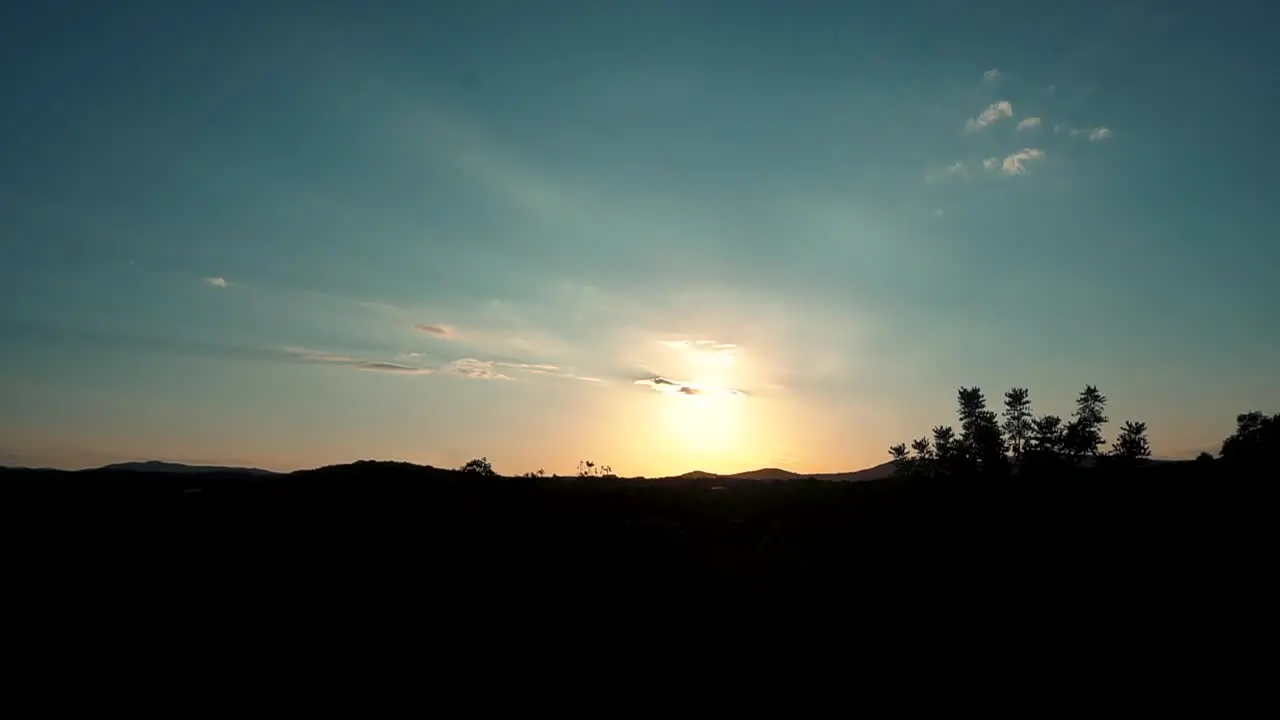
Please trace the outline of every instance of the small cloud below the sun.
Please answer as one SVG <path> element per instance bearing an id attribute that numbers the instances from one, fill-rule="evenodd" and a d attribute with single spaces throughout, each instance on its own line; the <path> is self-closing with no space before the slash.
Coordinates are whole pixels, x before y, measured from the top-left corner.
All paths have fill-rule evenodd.
<path id="1" fill-rule="evenodd" d="M 983 79 L 986 84 L 993 85 L 998 84 L 1002 76 L 1001 70 L 993 68 L 983 72 Z"/>
<path id="2" fill-rule="evenodd" d="M 746 393 L 740 390 L 713 387 L 692 381 L 678 381 L 659 376 L 635 381 L 636 385 L 646 386 L 657 392 L 674 395 L 691 396 L 734 397 L 745 397 Z"/>
<path id="3" fill-rule="evenodd" d="M 213 287 L 222 288 L 228 288 L 228 282 L 224 277 L 218 276 L 207 276 L 201 279 L 205 283 Z"/>
<path id="4" fill-rule="evenodd" d="M 1027 131 L 1035 129 L 1041 126 L 1042 122 L 1041 117 L 1031 117 L 1021 120 L 1016 126 L 1016 131 Z"/>

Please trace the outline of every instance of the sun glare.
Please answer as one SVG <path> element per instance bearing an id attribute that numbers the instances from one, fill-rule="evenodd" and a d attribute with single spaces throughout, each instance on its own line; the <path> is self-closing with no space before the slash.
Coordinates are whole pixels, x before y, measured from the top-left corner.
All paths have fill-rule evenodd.
<path id="1" fill-rule="evenodd" d="M 732 453 L 739 450 L 742 397 L 728 393 L 684 394 L 673 393 L 668 399 L 665 410 L 668 427 L 676 440 L 685 445 L 686 449 L 719 454 Z"/>

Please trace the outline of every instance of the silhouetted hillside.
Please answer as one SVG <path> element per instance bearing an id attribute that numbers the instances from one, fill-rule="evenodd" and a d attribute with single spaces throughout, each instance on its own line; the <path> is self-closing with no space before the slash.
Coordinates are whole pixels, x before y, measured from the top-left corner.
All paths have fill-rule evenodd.
<path id="1" fill-rule="evenodd" d="M 887 462 L 863 470 L 835 473 L 817 473 L 805 474 L 778 468 L 766 468 L 723 475 L 701 471 L 693 471 L 676 477 L 683 479 L 710 479 L 767 480 L 812 479 L 844 481 L 854 481 L 880 479 L 891 476 L 897 469 L 893 462 Z"/>
<path id="2" fill-rule="evenodd" d="M 184 473 L 245 473 L 263 475 L 277 474 L 273 471 L 258 468 L 218 466 L 190 465 L 186 464 L 160 461 L 142 461 L 140 462 L 126 462 L 111 464 L 98 469 L 112 471 L 158 472 L 179 474 Z"/>
<path id="3" fill-rule="evenodd" d="M 183 472 L 0 470 L 0 524 L 7 547 L 39 550 L 7 556 L 63 578 L 99 577 L 103 587 L 181 577 L 218 592 L 311 594 L 362 591 L 435 603 L 442 598 L 586 597 L 593 601 L 657 593 L 662 603 L 715 595 L 727 603 L 779 593 L 906 593 L 943 602 L 978 587 L 1022 594 L 1085 588 L 1113 597 L 1160 588 L 1165 598 L 1187 584 L 1235 598 L 1265 598 L 1274 531 L 1276 420 L 1257 413 L 1242 414 L 1219 459 L 1146 463 L 1142 423 L 1127 423 L 1114 452 L 1076 455 L 1054 449 L 1056 422 L 1046 421 L 1016 461 L 998 451 L 990 416 L 978 411 L 960 436 L 938 429 L 943 448 L 917 440 L 914 455 L 895 447 L 894 475 L 854 483 L 803 477 L 773 480 L 707 476 L 657 479 L 618 479 L 607 467 L 583 462 L 580 477 L 499 477 L 482 457 L 457 470 L 368 461 L 275 475 L 231 471 Z"/>
<path id="4" fill-rule="evenodd" d="M 915 582 L 962 582 L 956 573 L 981 573 L 997 566 L 1032 574 L 1082 563 L 1120 583 L 1127 572 L 1224 572 L 1240 563 L 1255 562 L 1271 531 L 1269 478 L 1216 463 L 1172 463 L 1139 468 L 1071 470 L 1014 483 L 976 478 L 893 478 L 855 483 L 809 480 L 673 479 L 645 481 L 590 478 L 492 478 L 400 463 L 363 462 L 273 476 L 219 473 L 0 471 L 0 506 L 8 532 L 37 528 L 63 559 L 113 558 L 221 573 L 234 566 L 236 581 L 313 583 L 322 578 L 399 577 L 405 567 L 430 568 L 432 578 L 513 588 L 609 583 L 638 588 L 678 587 L 680 592 L 841 584 L 869 574 L 917 573 Z"/>

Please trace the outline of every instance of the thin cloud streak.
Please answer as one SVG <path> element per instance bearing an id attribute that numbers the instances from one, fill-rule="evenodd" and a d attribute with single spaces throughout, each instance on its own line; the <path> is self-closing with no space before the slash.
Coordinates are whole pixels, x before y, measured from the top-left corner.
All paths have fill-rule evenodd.
<path id="1" fill-rule="evenodd" d="M 446 374 L 475 379 L 513 381 L 517 379 L 502 371 L 509 370 L 533 374 L 601 382 L 595 378 L 580 377 L 556 365 L 496 361 L 468 357 L 454 360 L 442 366 L 432 367 L 396 362 L 367 359 L 312 349 L 291 347 L 283 349 L 286 355 L 296 361 L 340 367 L 355 370 L 403 375 L 423 375 Z M 421 357 L 421 353 L 402 353 L 397 357 L 412 358 Z"/>
<path id="2" fill-rule="evenodd" d="M 209 276 L 202 278 L 202 281 L 211 286 L 219 288 L 228 288 L 228 282 L 224 277 L 218 276 Z"/>
<path id="3" fill-rule="evenodd" d="M 455 338 L 457 335 L 456 329 L 450 326 L 444 325 L 420 324 L 412 326 L 417 330 L 429 334 L 438 336 L 444 338 Z"/>
<path id="4" fill-rule="evenodd" d="M 1041 127 L 1042 121 L 1040 117 L 1029 117 L 1019 122 L 1016 126 L 1016 131 L 1028 131 Z"/>
<path id="5" fill-rule="evenodd" d="M 284 348 L 285 354 L 296 360 L 308 363 L 331 365 L 355 370 L 404 375 L 427 375 L 435 373 L 434 369 L 384 361 L 369 360 L 304 348 L 291 348 Z"/>

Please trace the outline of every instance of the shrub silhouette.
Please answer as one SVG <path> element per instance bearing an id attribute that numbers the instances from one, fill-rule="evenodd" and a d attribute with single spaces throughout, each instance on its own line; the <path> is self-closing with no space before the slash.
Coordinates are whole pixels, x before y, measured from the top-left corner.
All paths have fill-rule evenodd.
<path id="1" fill-rule="evenodd" d="M 470 460 L 462 466 L 459 470 L 464 473 L 490 477 L 497 476 L 486 456 Z"/>
<path id="2" fill-rule="evenodd" d="M 594 461 L 583 460 L 579 462 L 577 470 L 577 476 L 581 478 L 599 478 L 616 479 L 617 475 L 613 472 L 611 467 L 607 465 L 597 465 Z"/>

